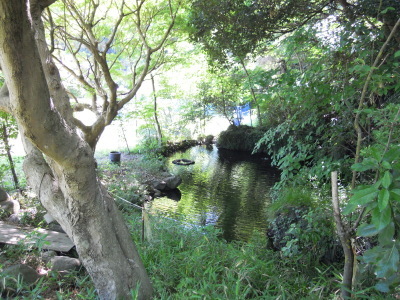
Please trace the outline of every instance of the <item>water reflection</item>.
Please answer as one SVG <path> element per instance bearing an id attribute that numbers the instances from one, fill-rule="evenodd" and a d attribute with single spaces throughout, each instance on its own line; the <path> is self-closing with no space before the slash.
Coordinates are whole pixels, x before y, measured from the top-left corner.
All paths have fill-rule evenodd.
<path id="1" fill-rule="evenodd" d="M 277 179 L 277 174 L 261 156 L 251 156 L 247 154 L 224 150 L 219 150 L 215 147 L 197 146 L 183 153 L 177 153 L 169 158 L 168 163 L 170 173 L 181 175 L 183 181 L 179 188 L 182 198 L 177 202 L 166 197 L 154 199 L 150 208 L 155 213 L 161 213 L 166 216 L 186 221 L 194 224 L 203 225 L 212 224 L 222 229 L 223 237 L 227 240 L 247 240 L 254 230 L 265 230 L 266 223 L 265 216 L 265 207 L 270 202 L 269 193 L 270 189 Z M 184 158 L 196 161 L 194 165 L 182 166 L 172 164 L 172 160 Z"/>

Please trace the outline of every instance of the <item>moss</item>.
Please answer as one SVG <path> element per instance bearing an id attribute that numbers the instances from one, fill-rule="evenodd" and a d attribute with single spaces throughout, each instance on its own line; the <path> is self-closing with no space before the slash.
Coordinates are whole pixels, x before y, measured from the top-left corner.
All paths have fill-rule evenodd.
<path id="1" fill-rule="evenodd" d="M 268 206 L 268 217 L 271 218 L 275 217 L 276 214 L 290 210 L 292 208 L 300 207 L 307 208 L 313 208 L 316 206 L 314 198 L 311 191 L 306 189 L 302 189 L 298 187 L 288 187 L 278 198 L 277 200 L 272 203 Z"/>
<path id="2" fill-rule="evenodd" d="M 252 152 L 256 144 L 261 138 L 264 134 L 267 128 L 261 127 L 253 127 L 245 125 L 238 126 L 230 125 L 226 131 L 221 132 L 218 138 L 217 143 L 217 147 L 232 150 Z M 264 148 L 257 152 L 263 152 Z"/>

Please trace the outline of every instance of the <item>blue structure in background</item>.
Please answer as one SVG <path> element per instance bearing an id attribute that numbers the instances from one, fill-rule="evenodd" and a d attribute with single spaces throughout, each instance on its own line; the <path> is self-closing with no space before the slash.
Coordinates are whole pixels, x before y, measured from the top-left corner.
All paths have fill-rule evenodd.
<path id="1" fill-rule="evenodd" d="M 250 103 L 246 103 L 245 105 L 240 106 L 236 106 L 235 109 L 236 118 L 233 119 L 233 122 L 235 126 L 239 126 L 246 115 L 247 116 L 250 112 L 251 108 Z"/>

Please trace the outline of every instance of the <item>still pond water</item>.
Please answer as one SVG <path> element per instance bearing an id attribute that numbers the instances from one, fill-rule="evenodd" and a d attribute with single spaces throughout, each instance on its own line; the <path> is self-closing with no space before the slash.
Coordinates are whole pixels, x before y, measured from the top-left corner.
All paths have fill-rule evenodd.
<path id="1" fill-rule="evenodd" d="M 180 175 L 183 181 L 179 187 L 180 193 L 180 201 L 174 200 L 166 197 L 153 199 L 150 209 L 151 213 L 158 214 L 196 225 L 213 225 L 221 229 L 224 238 L 229 241 L 234 240 L 247 240 L 254 230 L 265 232 L 266 226 L 265 212 L 270 200 L 269 193 L 271 188 L 278 178 L 278 174 L 262 156 L 252 156 L 244 153 L 218 149 L 214 146 L 196 146 L 182 153 L 177 153 L 168 158 L 167 165 L 171 174 Z M 195 164 L 187 166 L 174 165 L 171 161 L 182 158 L 194 160 Z"/>

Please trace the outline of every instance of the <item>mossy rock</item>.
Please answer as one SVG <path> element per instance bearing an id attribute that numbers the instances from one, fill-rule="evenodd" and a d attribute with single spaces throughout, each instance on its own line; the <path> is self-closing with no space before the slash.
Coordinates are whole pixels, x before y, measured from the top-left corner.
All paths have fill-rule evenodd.
<path id="1" fill-rule="evenodd" d="M 221 132 L 217 140 L 217 147 L 232 150 L 241 151 L 252 152 L 256 144 L 263 136 L 267 129 L 263 127 L 253 127 L 245 125 L 238 126 L 230 125 L 226 131 Z M 265 152 L 261 148 L 259 152 Z"/>

